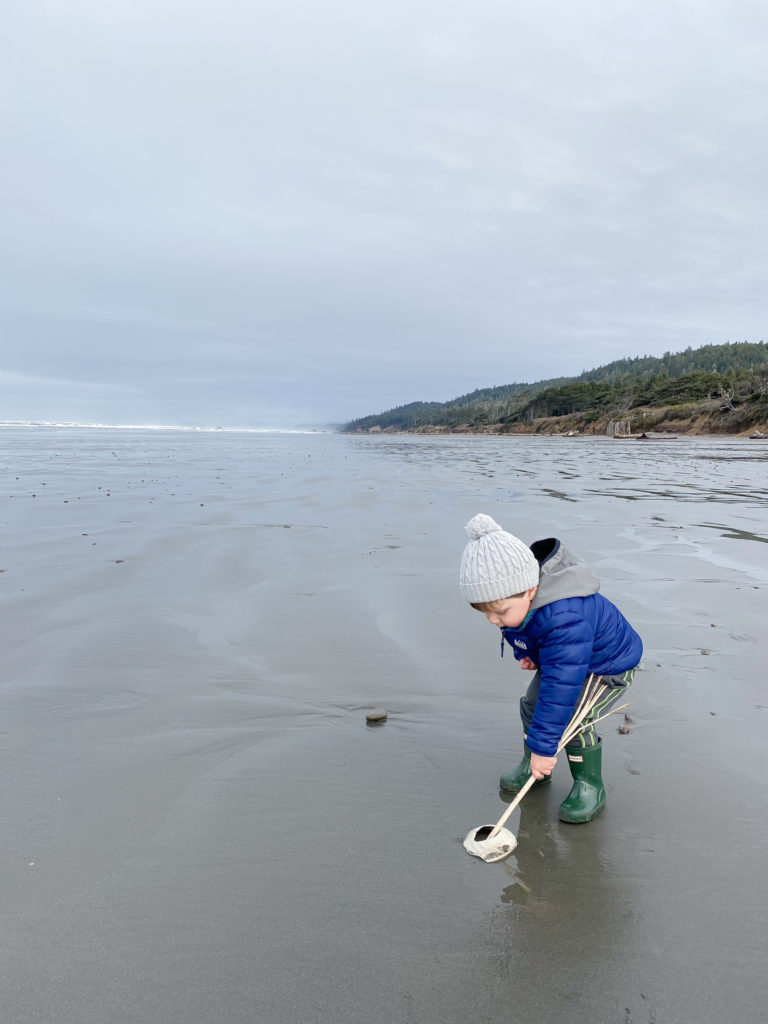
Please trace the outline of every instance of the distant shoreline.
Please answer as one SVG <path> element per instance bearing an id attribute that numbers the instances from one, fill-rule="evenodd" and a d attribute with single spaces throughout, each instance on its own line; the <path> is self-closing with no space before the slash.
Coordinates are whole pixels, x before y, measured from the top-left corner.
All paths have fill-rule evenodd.
<path id="1" fill-rule="evenodd" d="M 640 434 L 611 434 L 604 432 L 526 430 L 504 431 L 484 429 L 453 429 L 433 427 L 405 430 L 385 428 L 352 431 L 338 431 L 349 436 L 447 436 L 510 438 L 527 437 L 549 438 L 556 437 L 572 440 L 583 439 L 653 441 L 696 439 L 709 440 L 727 439 L 746 440 L 768 440 L 768 429 L 764 431 L 753 429 L 736 432 L 717 432 L 694 430 L 681 430 L 673 432 L 647 431 L 644 437 Z"/>

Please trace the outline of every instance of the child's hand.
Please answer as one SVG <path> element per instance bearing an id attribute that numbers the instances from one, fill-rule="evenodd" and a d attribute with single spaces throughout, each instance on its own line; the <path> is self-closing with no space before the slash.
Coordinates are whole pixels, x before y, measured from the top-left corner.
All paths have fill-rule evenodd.
<path id="1" fill-rule="evenodd" d="M 538 667 L 531 659 L 526 656 L 520 659 L 519 664 L 522 669 L 529 670 L 534 670 Z"/>
<path id="2" fill-rule="evenodd" d="M 557 761 L 556 756 L 544 756 L 531 752 L 530 763 L 531 772 L 537 780 L 539 780 L 550 775 Z"/>

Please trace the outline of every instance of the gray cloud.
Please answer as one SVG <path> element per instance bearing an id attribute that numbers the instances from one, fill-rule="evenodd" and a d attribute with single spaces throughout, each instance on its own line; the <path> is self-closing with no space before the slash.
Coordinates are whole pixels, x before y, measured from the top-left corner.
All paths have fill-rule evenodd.
<path id="1" fill-rule="evenodd" d="M 2 235 L 0 242 L 0 391 L 5 418 L 46 418 L 53 389 L 29 378 L 66 381 L 51 418 L 258 425 L 341 420 L 415 399 L 445 399 L 476 387 L 574 372 L 621 356 L 763 336 L 767 239 L 766 11 L 748 0 L 681 0 L 658 7 L 590 0 L 584 4 L 417 0 L 406 7 L 381 0 L 196 4 L 74 0 L 73 4 L 11 4 L 5 16 L 8 51 L 0 65 Z"/>

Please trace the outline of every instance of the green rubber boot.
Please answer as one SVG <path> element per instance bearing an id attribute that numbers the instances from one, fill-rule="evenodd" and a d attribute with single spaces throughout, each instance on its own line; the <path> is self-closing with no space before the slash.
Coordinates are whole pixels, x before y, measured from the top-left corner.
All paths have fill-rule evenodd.
<path id="1" fill-rule="evenodd" d="M 499 783 L 500 789 L 506 792 L 516 793 L 523 787 L 531 775 L 530 764 L 531 751 L 525 743 L 523 757 L 519 764 L 509 772 L 503 775 L 500 779 Z M 534 783 L 533 788 L 549 783 L 551 780 L 551 776 L 546 776 L 543 780 L 538 780 Z"/>
<path id="2" fill-rule="evenodd" d="M 601 773 L 602 747 L 600 739 L 596 745 L 589 747 L 565 747 L 573 782 L 572 789 L 559 808 L 559 816 L 561 820 L 571 823 L 587 823 L 598 815 L 605 805 L 606 795 Z"/>

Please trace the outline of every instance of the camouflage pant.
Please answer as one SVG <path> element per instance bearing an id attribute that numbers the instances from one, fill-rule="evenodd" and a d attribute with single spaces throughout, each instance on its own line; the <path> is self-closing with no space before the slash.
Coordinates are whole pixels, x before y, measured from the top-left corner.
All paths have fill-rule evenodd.
<path id="1" fill-rule="evenodd" d="M 585 721 L 583 729 L 570 741 L 569 747 L 587 747 L 596 745 L 599 739 L 595 727 L 598 720 L 625 695 L 634 678 L 634 669 L 619 674 L 601 677 L 601 682 L 609 687 Z M 525 694 L 520 700 L 520 713 L 526 738 L 533 718 L 539 694 L 541 673 L 537 669 Z M 574 710 L 578 705 L 582 695 L 592 677 L 587 677 L 574 706 Z"/>

